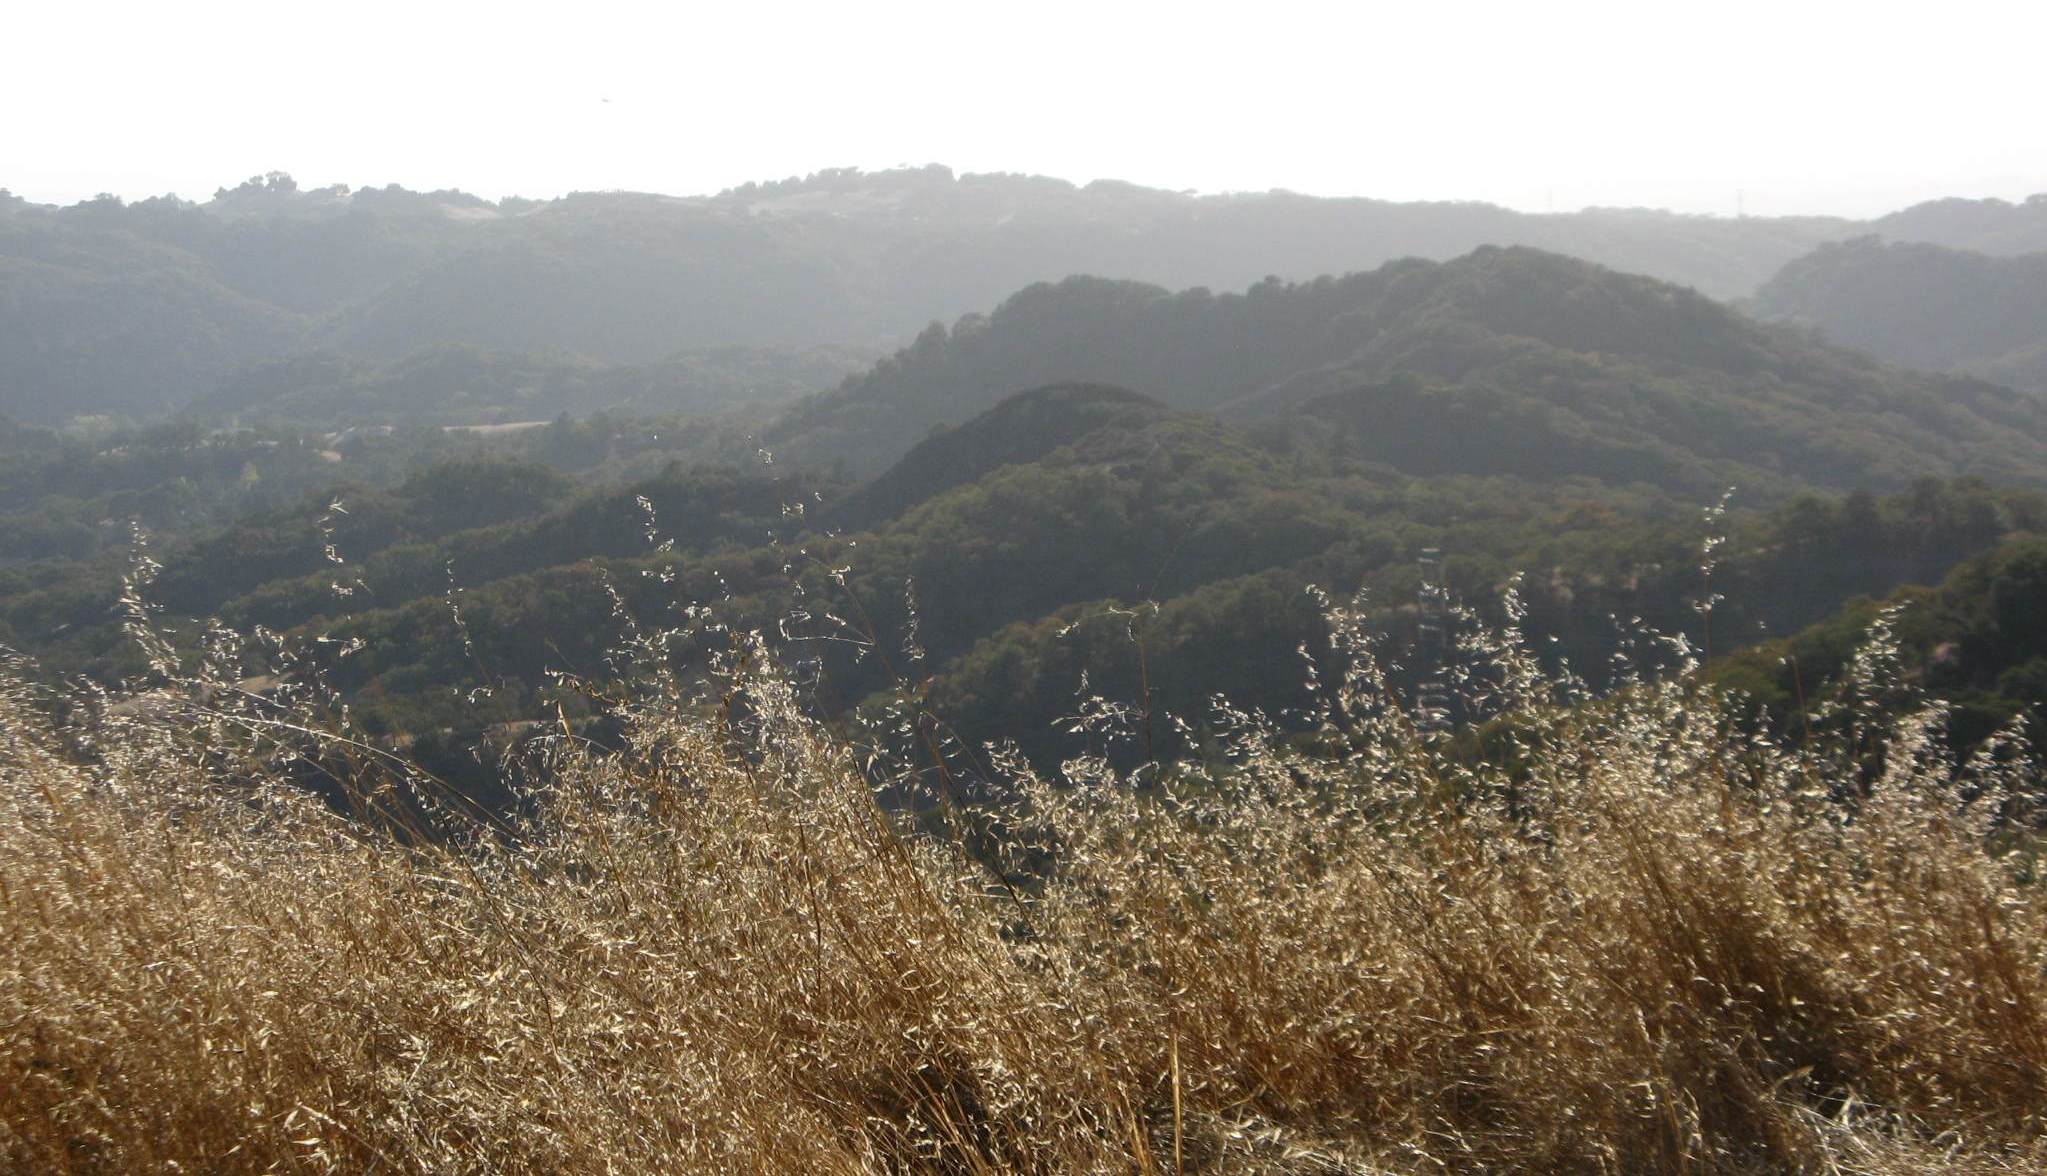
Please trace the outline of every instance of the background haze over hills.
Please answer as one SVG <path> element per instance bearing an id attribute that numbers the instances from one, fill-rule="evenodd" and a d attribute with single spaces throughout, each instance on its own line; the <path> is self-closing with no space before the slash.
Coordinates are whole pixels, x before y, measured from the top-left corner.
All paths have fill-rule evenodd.
<path id="1" fill-rule="evenodd" d="M 1104 181 L 1084 186 L 1019 175 L 962 176 L 934 167 L 879 173 L 840 171 L 689 199 L 619 193 L 494 203 L 451 191 L 301 189 L 286 176 L 259 177 L 198 204 L 167 197 L 127 204 L 111 199 L 58 208 L 0 196 L 0 412 L 44 424 L 101 412 L 148 419 L 195 405 L 212 414 L 261 411 L 259 365 L 300 355 L 331 354 L 353 364 L 386 365 L 437 343 L 545 355 L 583 365 L 683 364 L 644 390 L 551 398 L 487 388 L 464 401 L 475 422 L 626 404 L 668 408 L 702 409 L 785 400 L 822 376 L 827 384 L 932 322 L 990 308 L 1023 286 L 1082 273 L 1178 288 L 1241 289 L 1268 276 L 1299 280 L 1375 267 L 1400 256 L 1448 259 L 1483 244 L 1536 246 L 1692 287 L 1717 298 L 1745 298 L 1815 246 L 1868 234 L 2013 255 L 2047 247 L 2047 218 L 2040 203 L 1944 201 L 1865 223 L 1826 218 L 1715 218 L 1626 209 L 1535 216 L 1481 204 L 1410 204 L 1288 195 L 1190 196 Z M 363 424 L 389 420 L 374 399 L 328 409 Z M 705 348 L 753 348 L 750 355 L 705 356 Z M 295 377 L 279 372 L 270 378 L 288 396 Z M 645 372 L 607 380 L 650 385 Z"/>

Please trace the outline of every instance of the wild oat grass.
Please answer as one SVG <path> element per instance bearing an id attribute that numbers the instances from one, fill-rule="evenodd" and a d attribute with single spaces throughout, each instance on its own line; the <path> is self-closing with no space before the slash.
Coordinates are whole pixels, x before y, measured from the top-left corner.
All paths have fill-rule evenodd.
<path id="1" fill-rule="evenodd" d="M 917 759 L 928 720 L 905 710 L 906 741 L 893 760 L 806 719 L 791 680 L 743 636 L 692 694 L 668 676 L 619 709 L 624 751 L 542 739 L 524 815 L 502 830 L 441 810 L 406 767 L 335 736 L 313 708 L 179 687 L 59 731 L 18 683 L 0 695 L 0 1156 L 13 1171 L 1571 1172 L 2036 1170 L 2047 1163 L 2047 906 L 2020 864 L 2037 780 L 2015 737 L 1960 766 L 1938 752 L 1936 708 L 1882 721 L 1864 689 L 1813 744 L 1766 738 L 1683 675 L 1564 707 L 1511 650 L 1486 679 L 1517 747 L 1487 763 L 1413 731 L 1387 699 L 1353 616 L 1335 609 L 1338 654 L 1313 742 L 1281 741 L 1259 717 L 1218 707 L 1204 761 L 1123 772 L 1087 757 L 1042 780 L 996 749 L 974 787 Z M 917 821 L 874 798 L 921 782 L 941 793 Z M 292 782 L 324 773 L 356 801 L 339 809 Z M 1075 725 L 1111 723 L 1116 708 L 1098 705 Z"/>

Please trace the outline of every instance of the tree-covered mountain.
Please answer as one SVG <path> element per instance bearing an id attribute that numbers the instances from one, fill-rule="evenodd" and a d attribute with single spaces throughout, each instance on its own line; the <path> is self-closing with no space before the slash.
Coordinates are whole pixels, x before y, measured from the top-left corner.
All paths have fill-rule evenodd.
<path id="1" fill-rule="evenodd" d="M 1023 388 L 1068 381 L 1121 385 L 1181 408 L 1214 410 L 1419 474 L 1591 475 L 1613 482 L 1646 482 L 1696 495 L 1730 482 L 1773 493 L 1810 485 L 1900 487 L 1917 477 L 1967 474 L 2037 484 L 2047 466 L 2047 411 L 2037 399 L 1978 381 L 1905 372 L 1749 319 L 1692 291 L 1536 250 L 1486 248 L 1449 262 L 1401 261 L 1365 273 L 1298 284 L 1263 282 L 1240 295 L 1079 278 L 1022 290 L 991 313 L 932 328 L 867 375 L 796 408 L 766 434 L 774 450 L 805 462 L 846 461 L 857 473 L 879 470 L 932 430 L 959 424 Z"/>
<path id="2" fill-rule="evenodd" d="M 1921 203 L 1869 222 L 1869 231 L 1893 241 L 1920 242 L 2003 256 L 2012 256 L 2047 251 L 2047 193 L 2040 193 L 2016 203 L 1995 198 L 1981 199 L 1949 198 Z"/>
<path id="3" fill-rule="evenodd" d="M 472 731 L 578 701 L 551 685 L 553 672 L 600 678 L 651 632 L 675 630 L 659 647 L 684 663 L 706 653 L 704 619 L 776 632 L 794 657 L 811 661 L 818 704 L 833 715 L 856 714 L 908 679 L 964 739 L 1012 735 L 1035 755 L 1071 751 L 1057 727 L 1083 678 L 1112 698 L 1154 697 L 1177 714 L 1198 714 L 1215 691 L 1279 712 L 1305 704 L 1299 648 L 1321 640 L 1322 616 L 1309 588 L 1370 591 L 1379 625 L 1401 640 L 1412 632 L 1420 549 L 1442 548 L 1447 586 L 1473 603 L 1490 603 L 1522 571 L 1529 631 L 1596 682 L 1629 638 L 1625 617 L 1726 650 L 1818 620 L 1848 597 L 1930 580 L 2010 534 L 2047 529 L 2047 505 L 2036 495 L 1930 480 L 1895 498 L 1809 496 L 1702 525 L 1698 501 L 1595 479 L 1408 472 L 1103 386 L 1056 386 L 1011 396 L 979 418 L 927 439 L 884 475 L 856 488 L 773 465 L 686 467 L 570 495 L 558 477 L 500 460 L 437 465 L 388 490 L 343 489 L 160 547 L 163 570 L 147 590 L 180 641 L 197 639 L 200 617 L 291 634 L 377 733 Z M 115 678 L 141 670 L 122 630 L 121 586 L 103 564 L 26 566 L 0 575 L 0 640 L 25 646 L 55 669 Z M 1714 528 L 1727 536 L 1710 584 L 1699 569 L 1701 545 Z M 1718 591 L 1709 634 L 1695 605 Z"/>
<path id="4" fill-rule="evenodd" d="M 1002 467 L 1039 460 L 1061 448 L 1110 429 L 1120 434 L 1144 429 L 1170 415 L 1170 410 L 1154 399 L 1108 385 L 1054 385 L 1012 396 L 960 427 L 936 431 L 910 450 L 900 461 L 827 512 L 826 518 L 853 528 L 890 519 L 954 487 L 974 482 Z"/>
<path id="5" fill-rule="evenodd" d="M 1867 237 L 1826 245 L 1790 263 L 1758 291 L 1750 305 L 1762 316 L 1814 326 L 1834 341 L 1901 364 L 1930 369 L 1965 372 L 2035 392 L 2047 391 L 2047 252 L 2007 256 Z"/>
<path id="6" fill-rule="evenodd" d="M 876 353 L 848 346 L 699 348 L 642 365 L 610 364 L 563 355 L 489 351 L 469 344 L 438 344 L 384 364 L 328 352 L 310 353 L 254 365 L 192 403 L 186 412 L 202 422 L 271 422 L 308 427 L 379 425 L 488 425 L 603 413 L 647 417 L 718 414 L 737 410 L 763 414 L 867 368 Z"/>
<path id="7" fill-rule="evenodd" d="M 953 174 L 938 167 L 875 173 L 839 171 L 696 198 L 594 192 L 543 202 L 385 188 L 301 190 L 287 175 L 260 177 L 198 203 L 167 196 L 130 204 L 108 197 L 58 209 L 0 194 L 0 412 L 48 424 L 88 412 L 156 416 L 211 393 L 252 364 L 319 351 L 384 363 L 445 342 L 509 352 L 553 352 L 611 364 L 653 365 L 682 350 L 731 346 L 892 345 L 929 322 L 985 307 L 1026 284 L 1087 272 L 1175 287 L 1241 288 L 1270 274 L 1299 280 L 1410 256 L 1451 257 L 1486 243 L 1539 245 L 1729 296 L 1746 294 L 1784 262 L 1857 226 L 1823 218 L 1727 220 L 1632 209 L 1537 216 L 1474 203 L 1407 204 L 1274 193 L 1199 197 L 1103 181 L 1081 187 L 1036 176 Z"/>
<path id="8" fill-rule="evenodd" d="M 0 200 L 0 411 L 26 421 L 53 424 L 83 415 L 159 416 L 220 384 L 248 363 L 287 354 L 303 345 L 307 331 L 304 316 L 229 287 L 212 265 L 188 252 L 123 230 L 97 228 L 92 210 L 49 213 L 9 208 Z"/>
<path id="9" fill-rule="evenodd" d="M 1751 319 L 1694 291 L 1535 249 L 1487 247 L 1447 262 L 1405 259 L 1365 273 L 1223 294 L 1085 277 L 1031 286 L 791 410 L 757 442 L 716 426 L 557 419 L 436 460 L 410 476 L 359 481 L 311 444 L 314 495 L 246 504 L 254 513 L 178 520 L 153 549 L 163 568 L 146 589 L 178 641 L 199 641 L 206 618 L 286 635 L 381 737 L 479 729 L 561 706 L 573 719 L 591 714 L 555 675 L 601 678 L 658 632 L 665 657 L 701 660 L 719 622 L 774 632 L 801 661 L 827 714 L 861 716 L 905 682 L 971 740 L 1008 733 L 1047 756 L 1073 749 L 1057 727 L 1083 674 L 1110 697 L 1151 697 L 1185 715 L 1218 690 L 1279 713 L 1304 704 L 1300 648 L 1319 639 L 1322 611 L 1308 589 L 1369 590 L 1394 636 L 1413 630 L 1419 550 L 1442 548 L 1447 586 L 1469 601 L 1493 601 L 1520 571 L 1529 629 L 1595 683 L 1631 640 L 1627 617 L 1724 651 L 1822 619 L 1849 596 L 1930 581 L 2009 536 L 2047 530 L 2047 430 L 2037 398 L 1976 380 L 1911 373 Z M 549 379 L 590 403 L 613 403 L 624 369 L 444 345 L 387 365 L 330 354 L 273 366 L 210 409 L 229 416 L 319 412 L 336 425 L 410 404 L 466 414 L 522 412 Z M 55 671 L 116 679 L 141 672 L 113 554 L 51 550 L 0 571 L 0 642 L 27 648 Z M 1700 508 L 1739 485 L 1715 579 L 1704 580 Z M 191 424 L 150 470 L 212 460 L 216 434 Z M 24 459 L 23 513 L 63 486 L 61 466 Z M 117 463 L 117 444 L 78 452 Z M 338 428 L 331 444 L 380 432 Z"/>

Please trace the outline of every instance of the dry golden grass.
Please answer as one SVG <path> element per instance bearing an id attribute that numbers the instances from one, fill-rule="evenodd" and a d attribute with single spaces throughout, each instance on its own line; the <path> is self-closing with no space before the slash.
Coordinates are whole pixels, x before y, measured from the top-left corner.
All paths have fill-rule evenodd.
<path id="1" fill-rule="evenodd" d="M 1946 765 L 1912 722 L 1892 735 L 1885 774 L 1864 789 L 1848 766 L 1859 745 L 1795 749 L 1749 735 L 1700 692 L 1648 685 L 1596 707 L 1521 706 L 1524 773 L 1451 760 L 1374 701 L 1368 668 L 1337 686 L 1319 751 L 1288 751 L 1242 714 L 1216 763 L 1131 777 L 1079 760 L 1056 785 L 1006 767 L 1010 804 L 975 815 L 977 855 L 876 805 L 871 766 L 800 713 L 787 682 L 767 671 L 731 671 L 719 707 L 634 704 L 629 751 L 607 755 L 558 739 L 518 835 L 408 842 L 277 783 L 278 719 L 192 699 L 184 712 L 122 718 L 82 754 L 10 688 L 0 708 L 0 1157 L 16 1171 L 1598 1172 L 2035 1170 L 2047 1164 L 2047 902 L 1992 845 L 2008 837 L 2035 777 L 2015 760 Z M 361 759 L 353 779 L 375 808 L 403 794 L 389 769 Z"/>

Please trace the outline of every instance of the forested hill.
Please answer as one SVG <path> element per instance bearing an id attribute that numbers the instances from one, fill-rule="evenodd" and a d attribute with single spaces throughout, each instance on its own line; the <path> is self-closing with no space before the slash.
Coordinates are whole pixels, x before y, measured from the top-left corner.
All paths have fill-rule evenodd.
<path id="1" fill-rule="evenodd" d="M 1031 390 L 1011 397 L 957 428 L 940 430 L 913 447 L 901 461 L 859 489 L 829 513 L 832 520 L 855 527 L 890 519 L 944 491 L 975 481 L 1001 467 L 1035 461 L 1099 431 L 1129 433 L 1164 418 L 1171 411 L 1157 400 L 1113 386 L 1070 384 Z"/>
<path id="2" fill-rule="evenodd" d="M 1829 618 L 1786 638 L 1764 642 L 1729 659 L 1716 677 L 1767 705 L 1786 724 L 1800 723 L 1801 697 L 1836 685 L 1847 672 L 1881 612 L 1889 612 L 1903 686 L 1923 690 L 1953 705 L 1948 727 L 1961 746 L 1972 745 L 2022 709 L 2037 719 L 2047 705 L 2047 538 L 2033 533 L 2014 535 L 1967 560 L 1933 585 L 1912 584 L 1879 599 L 1857 595 Z"/>
<path id="3" fill-rule="evenodd" d="M 1217 691 L 1275 714 L 1305 704 L 1299 648 L 1327 639 L 1311 588 L 1370 589 L 1379 624 L 1404 633 L 1418 586 L 1415 552 L 1439 546 L 1449 586 L 1476 605 L 1491 601 L 1521 571 L 1531 634 L 1597 679 L 1617 649 L 1616 618 L 1636 617 L 1666 632 L 1698 634 L 1700 501 L 1578 478 L 1406 474 L 1323 445 L 1293 444 L 1112 388 L 1065 385 L 1025 392 L 918 446 L 887 474 L 858 490 L 775 464 L 684 468 L 575 493 L 557 476 L 512 460 L 466 457 L 434 466 L 386 489 L 325 487 L 299 503 L 158 545 L 161 573 L 146 589 L 164 624 L 190 640 L 215 617 L 238 630 L 273 629 L 322 666 L 377 734 L 470 732 L 580 704 L 551 674 L 597 675 L 641 626 L 690 625 L 704 616 L 779 633 L 795 657 L 823 659 L 819 704 L 835 715 L 873 699 L 912 658 L 936 708 L 970 741 L 1011 735 L 1037 755 L 1074 750 L 1054 729 L 1084 677 L 1111 698 L 1135 698 L 1146 676 L 1131 636 L 1141 622 L 1161 704 L 1191 716 Z M 2007 536 L 2047 529 L 2040 495 L 1930 480 L 1892 498 L 1803 496 L 1758 511 L 1746 489 L 1719 526 L 1729 536 L 1710 587 L 1726 597 L 1712 615 L 1717 650 L 1824 618 L 1847 597 L 1930 580 Z M 112 682 L 146 672 L 125 632 L 117 560 L 0 568 L 0 642 L 30 653 L 52 671 Z M 678 638 L 677 658 L 704 653 L 699 633 Z"/>
<path id="4" fill-rule="evenodd" d="M 603 413 L 655 418 L 680 414 L 709 416 L 732 410 L 765 413 L 867 368 L 879 351 L 845 346 L 786 348 L 730 346 L 689 349 L 648 364 L 609 364 L 557 354 L 486 350 L 466 343 L 429 345 L 386 364 L 319 351 L 254 365 L 187 407 L 186 415 L 205 424 L 274 424 L 304 428 L 397 424 L 426 425 L 489 425 Z"/>
<path id="5" fill-rule="evenodd" d="M 319 351 L 384 362 L 442 342 L 638 365 L 704 346 L 894 345 L 927 323 L 986 307 L 1027 284 L 1086 272 L 1180 287 L 1240 288 L 1271 274 L 1295 281 L 1411 256 L 1447 258 L 1487 243 L 1537 245 L 1696 287 L 1716 296 L 1740 296 L 1813 245 L 1859 231 L 1856 223 L 1818 218 L 1732 220 L 1627 209 L 1533 216 L 1478 203 L 1395 203 L 1274 193 L 1200 197 L 1109 182 L 1084 185 L 1017 175 L 956 176 L 943 167 L 870 173 L 847 170 L 694 198 L 601 192 L 542 202 L 388 188 L 301 190 L 288 176 L 261 177 L 197 203 L 169 196 L 132 203 L 106 198 L 57 209 L 0 193 L 0 412 L 45 424 L 88 413 L 163 414 L 214 392 L 254 363 Z"/>
<path id="6" fill-rule="evenodd" d="M 1749 319 L 1690 290 L 1531 249 L 1485 248 L 1450 262 L 1400 261 L 1371 272 L 1292 285 L 1269 280 L 1237 295 L 1082 278 L 1025 289 L 988 314 L 933 328 L 866 376 L 795 409 L 767 434 L 772 448 L 802 462 L 846 462 L 857 474 L 879 470 L 933 430 L 959 424 L 1020 389 L 1067 381 L 1128 387 L 1179 408 L 1209 409 L 1419 474 L 1591 475 L 1613 482 L 1646 482 L 1696 495 L 1735 481 L 1761 494 L 1813 485 L 1897 487 L 1917 477 L 1966 473 L 2033 485 L 2047 477 L 2047 412 L 2036 398 L 1978 381 L 1905 372 Z"/>
<path id="7" fill-rule="evenodd" d="M 1964 371 L 2033 391 L 2047 391 L 2047 251 L 2005 257 L 1920 243 L 1887 243 L 1874 236 L 1825 245 L 1788 265 L 1758 291 L 1752 304 L 1759 315 L 1813 325 L 1833 340 L 1900 363 L 1931 369 Z"/>
<path id="8" fill-rule="evenodd" d="M 1868 230 L 1890 240 L 1920 242 L 2004 256 L 2010 256 L 2047 251 L 2047 193 L 2040 193 L 2016 203 L 1994 198 L 1977 200 L 1953 198 L 1923 202 L 1870 222 Z"/>

